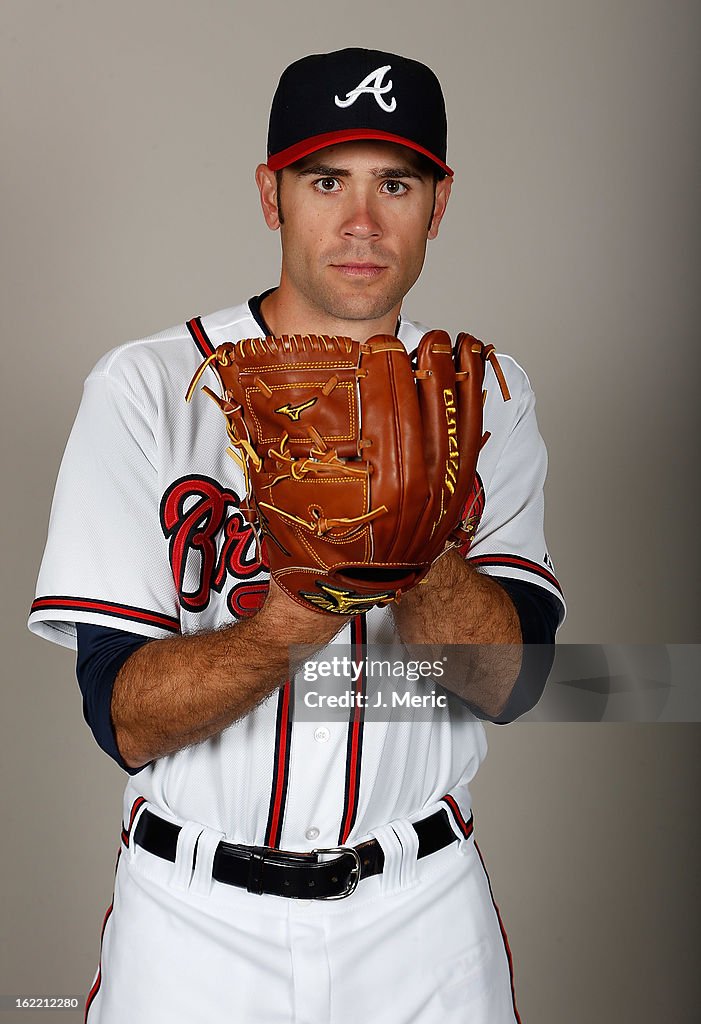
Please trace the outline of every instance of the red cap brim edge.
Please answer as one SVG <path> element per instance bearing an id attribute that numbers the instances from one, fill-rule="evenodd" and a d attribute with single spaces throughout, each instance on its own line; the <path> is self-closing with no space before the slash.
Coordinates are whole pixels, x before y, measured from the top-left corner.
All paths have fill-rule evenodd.
<path id="1" fill-rule="evenodd" d="M 378 130 L 357 128 L 359 129 L 344 129 L 322 134 L 305 139 L 282 151 L 268 156 L 267 166 L 274 171 L 284 168 L 312 153 L 331 145 L 346 142 L 370 139 L 392 142 L 409 148 L 425 156 L 438 166 L 450 177 L 454 176 L 453 170 L 443 161 L 424 147 L 419 144 L 400 136 Z"/>

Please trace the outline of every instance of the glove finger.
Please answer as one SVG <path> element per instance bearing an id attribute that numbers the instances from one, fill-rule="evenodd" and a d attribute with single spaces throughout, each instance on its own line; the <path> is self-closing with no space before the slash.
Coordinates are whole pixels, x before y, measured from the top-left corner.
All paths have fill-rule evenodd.
<path id="1" fill-rule="evenodd" d="M 458 447 L 457 399 L 456 392 L 455 369 L 451 339 L 445 331 L 435 330 L 423 335 L 416 354 L 416 385 L 422 423 L 422 445 L 424 462 L 426 467 L 429 502 L 426 515 L 429 526 L 422 531 L 424 538 L 430 537 L 430 552 L 424 551 L 423 557 L 431 560 L 442 548 L 445 537 L 456 524 L 447 518 L 458 479 L 460 457 Z"/>
<path id="2" fill-rule="evenodd" d="M 376 551 L 383 551 L 383 560 L 388 561 L 398 555 L 404 563 L 417 527 L 425 511 L 427 500 L 427 477 L 423 460 L 415 455 L 423 449 L 421 414 L 410 359 L 401 342 L 390 335 L 375 335 L 361 347 L 359 387 L 362 416 L 361 432 L 365 458 L 370 466 L 370 508 L 375 509 L 384 505 L 390 514 L 378 517 L 372 525 Z"/>
<path id="3" fill-rule="evenodd" d="M 462 332 L 458 336 L 455 349 L 455 363 L 459 374 L 456 386 L 458 402 L 458 439 L 461 455 L 461 466 L 458 486 L 453 497 L 454 518 L 456 522 L 462 518 L 466 503 L 471 494 L 474 482 L 478 457 L 482 442 L 483 410 L 484 344 L 469 334 Z"/>

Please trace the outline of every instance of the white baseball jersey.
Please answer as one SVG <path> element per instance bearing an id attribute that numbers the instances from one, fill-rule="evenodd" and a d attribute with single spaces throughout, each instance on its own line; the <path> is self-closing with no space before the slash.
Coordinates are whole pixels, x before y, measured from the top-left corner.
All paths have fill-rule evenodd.
<path id="1" fill-rule="evenodd" d="M 29 624 L 32 631 L 65 646 L 76 647 L 75 622 L 88 622 L 157 638 L 214 629 L 250 615 L 268 584 L 252 531 L 238 508 L 245 492 L 242 473 L 227 453 L 223 417 L 216 405 L 198 392 L 190 405 L 184 403 L 187 386 L 204 357 L 220 344 L 262 334 L 247 302 L 117 348 L 100 360 L 89 377 L 59 473 L 46 547 Z M 465 821 L 470 813 L 469 785 L 487 751 L 484 728 L 467 708 L 437 709 L 428 722 L 425 711 L 409 722 L 367 721 L 361 707 L 350 708 L 346 720 L 324 723 L 294 720 L 293 682 L 288 681 L 255 710 L 213 738 L 154 761 L 129 779 L 125 795 L 125 823 L 142 797 L 167 818 L 203 823 L 236 843 L 304 850 L 359 841 L 389 821 L 429 814 L 444 797 Z M 547 455 L 536 424 L 533 393 L 526 375 L 512 358 L 498 357 L 512 396 L 505 404 L 491 366 L 487 366 L 484 426 L 491 433 L 477 464 L 483 488 L 481 515 L 468 558 L 484 572 L 532 582 L 561 598 L 543 536 L 543 489 Z M 335 640 L 353 646 L 384 642 L 393 634 L 390 609 L 376 609 L 354 619 Z M 398 334 L 409 350 L 415 348 L 425 328 L 403 319 Z"/>

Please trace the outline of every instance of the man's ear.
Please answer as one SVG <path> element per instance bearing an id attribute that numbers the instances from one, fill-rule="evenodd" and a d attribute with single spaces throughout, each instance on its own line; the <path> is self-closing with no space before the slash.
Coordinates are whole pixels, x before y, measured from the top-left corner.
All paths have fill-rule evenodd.
<path id="1" fill-rule="evenodd" d="M 267 226 L 272 230 L 277 230 L 280 226 L 280 221 L 277 190 L 277 181 L 275 173 L 265 164 L 261 164 L 256 168 L 255 177 L 256 183 L 259 191 L 262 210 Z"/>
<path id="2" fill-rule="evenodd" d="M 436 238 L 438 234 L 440 224 L 446 209 L 452 186 L 453 177 L 447 176 L 436 183 L 436 189 L 433 216 L 429 226 L 428 235 L 429 240 Z"/>

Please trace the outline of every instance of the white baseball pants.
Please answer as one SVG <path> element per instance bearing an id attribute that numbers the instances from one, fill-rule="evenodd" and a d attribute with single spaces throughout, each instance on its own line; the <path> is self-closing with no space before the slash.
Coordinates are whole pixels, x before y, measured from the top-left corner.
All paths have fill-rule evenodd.
<path id="1" fill-rule="evenodd" d="M 132 844 L 120 848 L 113 903 L 105 918 L 99 968 L 87 1003 L 86 1024 L 222 1024 L 463 1024 L 519 1024 L 512 987 L 510 955 L 484 867 L 472 836 L 417 861 L 406 821 L 374 832 L 386 852 L 384 873 L 362 880 L 351 897 L 335 901 L 302 901 L 252 893 L 211 879 L 211 862 L 220 834 L 189 822 L 182 831 L 174 865 Z M 197 860 L 194 872 L 190 868 L 197 835 Z"/>

